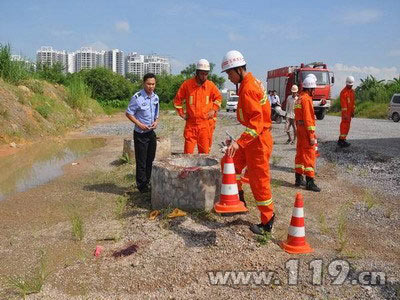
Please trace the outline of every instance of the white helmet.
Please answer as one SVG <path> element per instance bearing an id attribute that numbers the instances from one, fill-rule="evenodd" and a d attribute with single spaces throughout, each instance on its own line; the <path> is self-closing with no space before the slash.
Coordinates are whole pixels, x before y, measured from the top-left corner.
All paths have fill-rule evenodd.
<path id="1" fill-rule="evenodd" d="M 316 82 L 317 80 L 317 78 L 315 74 L 311 73 L 307 75 L 306 78 L 308 77 L 312 77 Z"/>
<path id="2" fill-rule="evenodd" d="M 235 50 L 231 50 L 230 52 L 229 50 L 223 58 L 221 65 L 222 72 L 224 72 L 232 68 L 234 68 L 246 65 L 246 61 L 245 61 L 243 56 L 239 51 Z"/>
<path id="3" fill-rule="evenodd" d="M 316 88 L 316 80 L 311 76 L 306 76 L 306 77 L 303 81 L 303 88 Z"/>
<path id="4" fill-rule="evenodd" d="M 297 85 L 293 85 L 291 88 L 291 92 L 298 92 L 298 86 Z"/>
<path id="5" fill-rule="evenodd" d="M 346 79 L 346 85 L 348 85 L 352 86 L 354 83 L 354 77 L 352 76 L 348 76 Z"/>
<path id="6" fill-rule="evenodd" d="M 205 59 L 201 59 L 197 62 L 196 69 L 197 70 L 210 71 L 210 66 L 209 62 Z"/>

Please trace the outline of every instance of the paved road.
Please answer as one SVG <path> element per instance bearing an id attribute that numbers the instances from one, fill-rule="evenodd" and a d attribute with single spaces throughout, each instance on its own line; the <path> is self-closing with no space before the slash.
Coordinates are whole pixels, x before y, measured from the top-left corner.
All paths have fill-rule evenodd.
<path id="1" fill-rule="evenodd" d="M 396 123 L 390 120 L 372 119 L 354 118 L 351 124 L 351 128 L 349 133 L 348 140 L 354 146 L 363 148 L 370 151 L 376 152 L 385 156 L 396 157 L 400 157 L 400 122 Z M 339 135 L 340 117 L 332 116 L 327 116 L 322 120 L 317 122 L 317 134 L 320 142 L 336 142 Z M 228 115 L 235 119 L 236 113 L 232 113 L 221 112 L 222 115 Z M 281 124 L 273 124 L 274 128 L 284 128 L 284 122 Z"/>

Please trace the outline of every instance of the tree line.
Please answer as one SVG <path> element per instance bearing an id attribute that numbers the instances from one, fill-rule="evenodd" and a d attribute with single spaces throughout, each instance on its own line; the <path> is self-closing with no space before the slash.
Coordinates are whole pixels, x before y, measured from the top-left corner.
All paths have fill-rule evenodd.
<path id="1" fill-rule="evenodd" d="M 391 80 L 377 80 L 373 75 L 369 75 L 365 78 L 361 79 L 361 84 L 355 88 L 356 100 L 356 105 L 355 114 L 357 117 L 374 118 L 386 118 L 388 106 L 393 94 L 400 93 L 400 76 Z M 335 113 L 340 113 L 340 96 L 334 102 L 330 110 Z"/>
<path id="2" fill-rule="evenodd" d="M 103 106 L 110 106 L 116 108 L 125 108 L 127 104 L 134 93 L 142 88 L 142 78 L 135 74 L 129 73 L 124 76 L 115 73 L 108 69 L 100 67 L 93 69 L 86 69 L 76 73 L 65 73 L 63 64 L 57 63 L 52 65 L 42 64 L 38 64 L 35 69 L 32 65 L 19 61 L 13 61 L 11 58 L 11 48 L 9 44 L 4 46 L 0 44 L 0 77 L 9 82 L 15 84 L 19 84 L 23 81 L 29 79 L 39 79 L 58 84 L 64 85 L 67 87 L 81 80 L 90 90 L 91 97 L 98 101 Z M 180 74 L 176 75 L 164 73 L 157 76 L 156 92 L 160 99 L 161 104 L 165 106 L 172 106 L 172 101 L 176 93 L 183 81 L 195 75 L 196 68 L 196 64 L 189 64 Z M 216 64 L 210 63 L 211 69 L 209 79 L 215 83 L 219 89 L 223 89 L 225 79 L 212 72 Z"/>

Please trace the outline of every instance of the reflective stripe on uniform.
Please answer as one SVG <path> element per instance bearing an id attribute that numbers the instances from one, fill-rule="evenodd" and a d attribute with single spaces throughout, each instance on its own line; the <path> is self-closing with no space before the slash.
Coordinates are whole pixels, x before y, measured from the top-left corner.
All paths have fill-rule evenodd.
<path id="1" fill-rule="evenodd" d="M 340 134 L 340 137 L 347 137 L 347 134 Z"/>
<path id="2" fill-rule="evenodd" d="M 272 204 L 273 202 L 272 198 L 264 201 L 260 201 L 256 200 L 257 206 L 268 206 Z"/>
<path id="3" fill-rule="evenodd" d="M 315 131 L 315 126 L 308 126 L 307 129 L 310 130 Z"/>
<path id="4" fill-rule="evenodd" d="M 244 119 L 242 109 L 239 109 L 239 117 L 242 122 L 244 122 Z"/>
<path id="5" fill-rule="evenodd" d="M 304 171 L 307 171 L 314 172 L 314 168 L 310 167 L 306 167 L 305 166 Z"/>
<path id="6" fill-rule="evenodd" d="M 256 130 L 249 128 L 246 127 L 246 130 L 243 132 L 250 135 L 253 137 L 257 137 L 258 135 L 256 131 Z"/>
<path id="7" fill-rule="evenodd" d="M 264 92 L 264 96 L 263 97 L 260 101 L 260 103 L 261 105 L 265 105 L 267 101 L 268 97 L 266 92 Z"/>
<path id="8" fill-rule="evenodd" d="M 210 103 L 209 102 L 209 96 L 206 96 L 206 104 Z"/>
<path id="9" fill-rule="evenodd" d="M 193 96 L 190 96 L 189 99 L 189 104 L 192 105 L 193 105 Z"/>
<path id="10" fill-rule="evenodd" d="M 302 109 L 302 105 L 300 104 L 295 104 L 294 106 L 295 110 L 297 108 Z"/>
<path id="11" fill-rule="evenodd" d="M 213 102 L 215 103 L 213 104 L 215 104 L 220 107 L 221 105 L 221 101 L 217 100 Z"/>
<path id="12" fill-rule="evenodd" d="M 175 108 L 180 109 L 184 107 L 179 105 L 174 105 Z"/>
<path id="13" fill-rule="evenodd" d="M 304 168 L 304 166 L 299 164 L 295 164 L 295 169 L 298 169 L 299 168 L 303 170 Z"/>

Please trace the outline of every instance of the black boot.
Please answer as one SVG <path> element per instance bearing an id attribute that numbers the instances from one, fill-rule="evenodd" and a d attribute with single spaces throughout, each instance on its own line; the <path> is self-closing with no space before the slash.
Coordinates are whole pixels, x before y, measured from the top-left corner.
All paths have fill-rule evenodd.
<path id="1" fill-rule="evenodd" d="M 314 179 L 315 178 L 307 177 L 306 177 L 306 190 L 310 190 L 312 191 L 319 192 L 322 190 L 315 184 Z"/>
<path id="2" fill-rule="evenodd" d="M 273 225 L 275 217 L 275 214 L 273 214 L 270 220 L 265 224 L 254 224 L 250 226 L 250 230 L 254 233 L 257 234 L 262 235 L 266 232 L 271 232 Z"/>
<path id="3" fill-rule="evenodd" d="M 304 176 L 298 173 L 295 173 L 295 186 L 306 186 L 306 183 L 303 177 Z"/>
<path id="4" fill-rule="evenodd" d="M 348 147 L 350 146 L 350 142 L 349 144 L 346 140 L 339 139 L 337 143 L 339 147 L 343 148 Z"/>
<path id="5" fill-rule="evenodd" d="M 243 190 L 239 190 L 239 200 L 244 203 L 244 206 L 247 207 L 246 200 L 245 202 L 244 196 L 244 192 Z"/>

